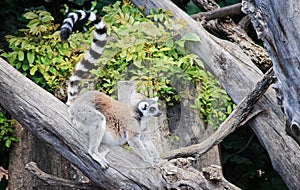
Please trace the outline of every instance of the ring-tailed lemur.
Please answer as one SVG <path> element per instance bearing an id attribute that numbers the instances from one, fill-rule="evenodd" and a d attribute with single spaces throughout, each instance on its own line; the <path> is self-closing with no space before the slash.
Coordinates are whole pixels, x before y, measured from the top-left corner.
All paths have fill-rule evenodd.
<path id="1" fill-rule="evenodd" d="M 109 150 L 99 152 L 98 149 L 101 143 L 111 146 L 121 145 L 127 142 L 143 160 L 152 164 L 159 156 L 156 150 L 149 150 L 149 145 L 142 137 L 146 127 L 147 120 L 151 117 L 158 117 L 162 114 L 158 107 L 157 98 L 148 98 L 141 101 L 135 106 L 117 101 L 103 93 L 96 91 L 89 91 L 80 95 L 79 94 L 81 89 L 80 82 L 85 78 L 89 78 L 91 69 L 95 68 L 94 63 L 101 56 L 106 40 L 106 31 L 105 24 L 100 18 L 91 12 L 82 11 L 78 11 L 73 13 L 70 13 L 63 23 L 60 34 L 62 40 L 66 40 L 72 32 L 72 27 L 77 20 L 81 20 L 87 18 L 95 25 L 94 38 L 90 49 L 85 53 L 84 58 L 77 63 L 75 67 L 74 72 L 70 78 L 68 89 L 68 99 L 67 104 L 70 105 L 69 112 L 73 122 L 79 127 L 88 128 L 89 138 L 88 152 L 91 156 L 91 157 L 99 163 L 103 169 L 108 168 L 108 162 L 105 157 Z"/>
<path id="2" fill-rule="evenodd" d="M 79 10 L 69 14 L 67 18 L 63 22 L 60 33 L 61 39 L 63 41 L 67 40 L 70 35 L 71 35 L 74 24 L 79 20 L 87 19 L 93 23 L 95 27 L 95 29 L 93 32 L 94 37 L 90 49 L 84 54 L 84 58 L 79 61 L 76 65 L 73 73 L 69 80 L 68 91 L 68 96 L 67 105 L 71 105 L 78 95 L 84 86 L 84 85 L 79 83 L 82 82 L 82 79 L 90 79 L 91 75 L 90 76 L 90 71 L 95 68 L 95 63 L 97 59 L 99 59 L 102 54 L 104 47 L 106 43 L 106 29 L 105 24 L 99 16 L 95 15 L 95 13 L 86 11 Z"/>

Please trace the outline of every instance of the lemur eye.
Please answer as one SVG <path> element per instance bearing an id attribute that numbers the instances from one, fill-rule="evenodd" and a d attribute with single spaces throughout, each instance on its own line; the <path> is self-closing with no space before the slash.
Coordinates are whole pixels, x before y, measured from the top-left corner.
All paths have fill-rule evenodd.
<path id="1" fill-rule="evenodd" d="M 150 110 L 150 112 L 153 112 L 157 109 L 155 107 L 151 107 Z"/>

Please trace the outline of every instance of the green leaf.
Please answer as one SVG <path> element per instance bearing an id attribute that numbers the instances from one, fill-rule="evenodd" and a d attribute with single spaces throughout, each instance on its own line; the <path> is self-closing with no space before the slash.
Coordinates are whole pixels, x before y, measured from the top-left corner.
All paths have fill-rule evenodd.
<path id="1" fill-rule="evenodd" d="M 58 44 L 57 48 L 60 54 L 61 55 L 65 55 L 67 51 L 66 50 L 62 45 Z"/>
<path id="2" fill-rule="evenodd" d="M 23 61 L 24 59 L 24 52 L 21 50 L 19 50 L 18 53 L 18 59 L 19 61 Z"/>
<path id="3" fill-rule="evenodd" d="M 150 14 L 152 15 L 156 14 L 156 10 L 153 8 L 150 9 Z"/>
<path id="4" fill-rule="evenodd" d="M 49 59 L 47 58 L 49 57 L 41 57 L 41 60 L 44 65 L 49 66 L 51 65 L 51 63 Z"/>
<path id="5" fill-rule="evenodd" d="M 54 19 L 52 16 L 48 15 L 46 16 L 45 16 L 40 20 L 43 22 L 53 21 Z"/>
<path id="6" fill-rule="evenodd" d="M 33 76 L 37 70 L 38 69 L 38 65 L 36 65 L 30 69 L 30 75 L 32 75 Z"/>
<path id="7" fill-rule="evenodd" d="M 15 68 L 18 69 L 20 69 L 22 65 L 22 62 L 17 62 L 19 63 L 15 64 Z"/>
<path id="8" fill-rule="evenodd" d="M 49 73 L 50 71 L 53 75 L 57 75 L 57 71 L 54 67 L 50 67 L 49 69 Z"/>
<path id="9" fill-rule="evenodd" d="M 30 19 L 30 20 L 38 17 L 38 15 L 33 12 L 28 12 L 24 14 L 24 16 L 26 19 Z"/>
<path id="10" fill-rule="evenodd" d="M 33 63 L 35 58 L 35 54 L 34 51 L 31 51 L 27 52 L 27 59 L 30 65 L 31 64 Z"/>
<path id="11" fill-rule="evenodd" d="M 62 57 L 54 57 L 52 60 L 54 64 L 59 63 L 57 64 L 62 64 L 64 61 Z M 63 66 L 62 65 L 62 67 L 63 67 Z"/>
<path id="12" fill-rule="evenodd" d="M 132 54 L 128 54 L 126 57 L 126 61 L 128 62 L 132 60 Z"/>
<path id="13" fill-rule="evenodd" d="M 179 40 L 175 42 L 179 47 L 184 48 L 185 41 L 183 40 Z"/>
<path id="14" fill-rule="evenodd" d="M 35 27 L 41 22 L 39 20 L 35 19 L 33 20 L 31 20 L 27 25 L 28 28 L 32 28 L 34 26 Z"/>
<path id="15" fill-rule="evenodd" d="M 121 54 L 120 52 L 120 57 L 123 58 L 125 58 L 127 54 L 127 51 L 126 50 L 122 50 Z"/>
<path id="16" fill-rule="evenodd" d="M 166 45 L 169 47 L 173 47 L 174 46 L 174 42 L 173 39 L 169 39 L 166 41 Z"/>
<path id="17" fill-rule="evenodd" d="M 23 71 L 27 71 L 29 69 L 29 65 L 27 64 L 22 64 L 22 69 Z"/>
<path id="18" fill-rule="evenodd" d="M 1 54 L 3 57 L 7 58 L 10 63 L 13 64 L 17 58 L 17 55 L 18 53 L 14 51 L 14 52 L 9 53 L 5 53 Z"/>
<path id="19" fill-rule="evenodd" d="M 8 138 L 5 142 L 5 145 L 8 149 L 11 145 L 11 140 L 9 139 Z"/>

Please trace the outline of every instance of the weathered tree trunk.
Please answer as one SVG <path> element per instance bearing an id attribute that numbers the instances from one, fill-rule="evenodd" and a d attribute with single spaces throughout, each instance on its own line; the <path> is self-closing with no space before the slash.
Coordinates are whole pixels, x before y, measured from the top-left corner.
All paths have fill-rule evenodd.
<path id="1" fill-rule="evenodd" d="M 19 125 L 16 125 L 15 128 L 16 136 L 21 140 L 15 144 L 10 151 L 9 178 L 9 182 L 8 189 L 26 190 L 30 189 L 49 190 L 64 190 L 71 189 L 63 186 L 50 186 L 46 183 L 35 176 L 31 174 L 25 169 L 25 165 L 31 161 L 36 162 L 41 169 L 47 172 L 63 178 L 69 179 L 73 177 L 77 176 L 77 172 L 74 167 L 72 167 L 70 163 L 60 155 L 56 153 L 53 149 L 49 148 L 43 141 L 34 136 L 31 132 Z"/>
<path id="2" fill-rule="evenodd" d="M 285 126 L 288 133 L 292 136 L 300 143 L 300 82 L 299 78 L 300 74 L 300 62 L 299 58 L 300 52 L 300 17 L 299 13 L 300 7 L 300 2 L 291 0 L 280 1 L 244 0 L 243 3 L 243 10 L 250 15 L 259 36 L 264 42 L 264 44 L 269 53 L 274 65 L 274 70 L 278 80 L 275 86 L 279 103 L 282 107 L 285 114 Z"/>
<path id="3" fill-rule="evenodd" d="M 166 115 L 164 114 L 158 118 L 148 121 L 150 122 L 148 131 L 148 135 L 151 139 L 155 146 L 158 151 L 161 155 L 172 150 L 189 145 L 201 142 L 208 138 L 214 132 L 212 127 L 205 127 L 202 121 L 200 120 L 198 112 L 191 108 L 192 104 L 190 97 L 192 95 L 186 94 L 186 96 L 182 96 L 181 99 L 180 109 L 175 109 L 171 117 L 176 117 L 178 120 L 178 122 L 169 122 L 173 129 L 170 131 L 167 121 Z M 145 97 L 138 93 L 136 93 L 136 87 L 133 82 L 123 81 L 118 82 L 118 100 L 134 105 L 136 105 L 139 101 Z M 216 165 L 221 166 L 220 154 L 217 146 L 216 146 L 210 150 L 200 157 L 194 165 L 197 165 L 197 168 L 202 168 L 207 167 L 212 165 Z M 170 139 L 170 135 L 175 135 L 180 137 L 176 142 L 171 143 Z M 162 104 L 159 109 L 164 110 L 163 113 L 166 113 L 166 109 Z M 167 118 L 171 120 L 173 118 Z"/>
<path id="4" fill-rule="evenodd" d="M 223 178 L 220 168 L 216 167 L 205 168 L 200 172 L 192 167 L 190 159 L 176 159 L 160 163 L 158 167 L 153 168 L 148 164 L 142 161 L 140 158 L 120 147 L 113 148 L 106 158 L 110 161 L 110 166 L 107 170 L 103 171 L 98 163 L 91 158 L 87 152 L 88 138 L 86 134 L 82 134 L 76 126 L 71 125 L 66 105 L 58 100 L 53 96 L 39 87 L 9 65 L 4 60 L 0 59 L 0 105 L 5 109 L 25 127 L 59 153 L 66 158 L 86 175 L 92 182 L 91 184 L 86 184 L 88 187 L 110 189 L 157 189 L 187 187 L 195 189 L 238 189 Z M 31 164 L 26 167 L 33 171 L 34 164 Z M 40 171 L 35 173 L 42 175 Z M 44 174 L 44 178 L 49 177 Z"/>
<path id="5" fill-rule="evenodd" d="M 0 104 L 10 112 L 25 127 L 29 129 L 44 141 L 48 142 L 51 147 L 67 158 L 82 171 L 99 187 L 110 189 L 120 188 L 125 189 L 157 189 L 174 187 L 185 182 L 195 189 L 220 189 L 226 185 L 215 184 L 204 177 L 207 171 L 199 172 L 192 169 L 186 160 L 177 160 L 185 169 L 179 168 L 172 164 L 174 161 L 169 162 L 158 169 L 154 169 L 145 165 L 140 159 L 119 147 L 115 149 L 108 155 L 108 159 L 111 163 L 111 167 L 103 173 L 99 165 L 88 156 L 86 150 L 87 142 L 86 137 L 69 123 L 66 106 L 49 94 L 37 87 L 1 60 L 0 67 Z M 201 26 L 169 1 L 132 0 L 138 7 L 143 8 L 146 13 L 152 8 L 163 8 L 173 12 L 176 18 L 181 18 L 187 22 L 187 27 L 178 32 L 183 35 L 190 31 L 198 34 L 202 41 L 198 43 L 188 43 L 187 48 L 201 58 L 209 70 L 214 73 L 236 103 L 242 100 L 250 91 L 255 83 L 262 77 L 262 73 L 258 70 L 247 56 L 235 45 L 218 39 L 205 32 Z M 266 94 L 257 104 L 254 110 L 265 110 L 250 121 L 250 125 L 268 152 L 274 167 L 285 181 L 289 188 L 296 189 L 300 186 L 300 174 L 298 169 L 300 165 L 299 145 L 285 133 L 283 125 L 283 115 L 276 103 L 274 90 L 269 90 Z M 180 177 L 181 181 L 176 181 L 176 177 Z"/>
<path id="6" fill-rule="evenodd" d="M 213 34 L 215 34 L 222 37 L 222 39 L 225 39 L 238 45 L 243 51 L 251 60 L 254 64 L 260 68 L 265 73 L 272 65 L 271 61 L 265 49 L 262 47 L 254 43 L 252 39 L 248 36 L 247 32 L 242 29 L 240 25 L 235 24 L 235 23 L 229 16 L 211 20 L 204 15 L 214 16 L 213 15 L 214 12 L 220 13 L 219 5 L 213 0 L 192 0 L 200 9 L 206 11 L 210 12 L 200 12 L 199 15 L 205 16 L 201 22 L 202 26 L 208 31 Z M 227 13 L 233 12 L 229 10 L 235 10 L 229 7 L 235 7 L 240 9 L 241 4 L 236 4 L 228 7 L 224 7 L 223 13 Z M 197 15 L 192 15 L 192 18 L 197 18 Z M 217 15 L 221 16 L 220 14 Z"/>
<path id="7" fill-rule="evenodd" d="M 186 20 L 187 27 L 178 32 L 183 35 L 189 32 L 195 32 L 201 39 L 200 43 L 191 42 L 187 44 L 186 48 L 200 57 L 208 69 L 217 77 L 233 100 L 237 103 L 245 96 L 249 93 L 253 86 L 262 76 L 262 74 L 246 55 L 235 45 L 226 41 L 221 40 L 208 34 L 201 25 L 192 19 L 185 13 L 169 1 L 165 0 L 156 1 L 150 0 L 131 0 L 135 5 L 143 10 L 147 15 L 151 8 L 161 8 L 166 9 L 174 13 L 174 18 Z M 297 189 L 300 185 L 300 173 L 298 169 L 300 166 L 300 148 L 296 141 L 289 137 L 284 130 L 283 115 L 277 103 L 274 90 L 270 89 L 261 99 L 257 104 L 255 109 L 265 110 L 263 113 L 252 119 L 249 123 L 258 138 L 269 154 L 274 168 L 281 176 L 290 189 Z M 284 17 L 291 14 L 283 14 L 278 12 L 277 17 Z M 293 44 L 297 44 L 298 41 L 296 37 L 293 40 Z M 293 28 L 293 32 L 299 31 Z M 300 47 L 295 45 L 294 49 Z M 300 80 L 291 80 L 295 82 Z M 283 0 L 282 4 L 286 4 Z M 299 19 L 292 19 L 299 21 Z M 294 77 L 299 76 L 295 74 Z M 284 7 L 285 5 L 280 6 Z"/>

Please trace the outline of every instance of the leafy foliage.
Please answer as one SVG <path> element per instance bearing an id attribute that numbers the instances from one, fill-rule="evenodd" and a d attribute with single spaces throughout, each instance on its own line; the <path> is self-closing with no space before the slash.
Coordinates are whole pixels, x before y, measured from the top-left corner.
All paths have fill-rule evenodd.
<path id="1" fill-rule="evenodd" d="M 53 23 L 53 17 L 47 11 L 31 11 L 24 14 L 24 17 L 29 20 L 26 29 L 19 29 L 24 35 L 20 37 L 9 35 L 5 37 L 8 40 L 11 51 L 0 54 L 7 59 L 11 64 L 25 75 L 41 86 L 49 91 L 53 91 L 55 88 L 59 88 L 65 81 L 72 72 L 73 64 L 77 62 L 80 58 L 80 53 L 84 52 L 87 46 L 82 46 L 81 42 L 89 43 L 89 39 L 86 34 L 79 33 L 72 35 L 71 40 L 67 43 L 62 44 L 60 41 L 58 32 L 56 32 L 58 25 Z"/>
<path id="2" fill-rule="evenodd" d="M 149 95 L 161 94 L 171 106 L 173 101 L 177 101 L 182 94 L 180 92 L 181 88 L 174 88 L 174 84 L 187 81 L 193 78 L 192 84 L 196 87 L 199 94 L 195 101 L 195 108 L 203 110 L 200 116 L 208 122 L 214 117 L 210 112 L 216 112 L 215 107 L 222 108 L 224 114 L 232 109 L 230 101 L 226 103 L 227 99 L 214 80 L 206 79 L 211 75 L 198 67 L 200 61 L 193 55 L 187 55 L 181 48 L 187 40 L 175 38 L 176 32 L 172 31 L 176 26 L 182 27 L 183 23 L 168 26 L 168 20 L 164 14 L 171 15 L 163 10 L 152 11 L 152 16 L 146 18 L 136 9 L 132 8 L 127 1 L 122 5 L 117 3 L 104 9 L 107 14 L 105 18 L 110 27 L 110 33 L 114 33 L 115 43 L 119 43 L 120 47 L 114 49 L 112 42 L 106 52 L 106 56 L 102 58 L 101 64 L 104 69 L 95 72 L 99 77 L 100 81 L 99 86 L 104 91 L 112 93 L 117 80 L 124 78 L 138 80 L 138 76 L 149 76 L 144 82 L 152 88 L 147 89 Z M 65 0 L 48 3 L 44 1 L 14 0 L 5 0 L 0 2 L 0 15 L 4 18 L 0 24 L 0 33 L 1 37 L 8 34 L 12 35 L 6 38 L 12 48 L 1 55 L 15 61 L 15 66 L 27 76 L 48 90 L 52 91 L 65 81 L 70 74 L 73 64 L 77 62 L 89 43 L 89 32 L 85 34 L 79 33 L 73 34 L 67 43 L 61 44 L 55 31 L 58 25 L 54 25 L 53 20 L 46 13 L 41 13 L 41 17 L 48 17 L 49 21 L 44 23 L 37 17 L 32 18 L 31 26 L 25 27 L 26 19 L 21 17 L 24 10 L 41 9 L 46 9 L 54 15 L 56 22 L 61 23 L 61 19 L 65 18 L 60 10 L 64 4 L 69 7 L 88 10 L 91 5 L 89 0 Z M 244 135 L 238 134 L 226 142 L 225 149 L 223 156 L 226 160 L 224 167 L 225 177 L 244 189 L 286 189 L 282 181 L 272 168 L 266 153 L 256 140 L 252 140 L 247 149 L 239 154 L 240 148 L 246 144 L 251 132 L 247 131 Z M 7 168 L 8 160 L 8 151 L 7 146 L 16 140 L 12 133 L 11 120 L 0 112 L 0 127 L 1 131 L 0 142 L 0 166 Z M 190 15 L 199 12 L 198 8 L 191 1 L 186 8 Z M 98 0 L 94 10 L 100 10 L 103 5 L 116 0 Z M 225 6 L 241 0 L 218 0 L 219 5 Z M 226 102 L 214 100 L 219 92 Z M 151 23 L 147 29 L 148 18 L 160 22 L 160 24 Z M 0 189 L 5 189 L 7 182 L 0 181 Z M 135 33 L 134 26 L 145 27 Z M 46 64 L 50 59 L 50 65 L 43 66 L 42 56 Z M 49 71 L 52 67 L 57 71 L 54 75 Z M 1 40 L 1 53 L 3 48 L 7 48 Z M 124 46 L 125 42 L 130 42 L 127 50 Z M 176 142 L 179 137 L 175 136 L 170 139 Z M 146 61 L 135 61 L 144 56 Z M 259 175 L 258 170 L 264 171 L 263 175 Z M 163 74 L 160 72 L 154 73 L 160 69 L 164 70 Z M 40 13 L 33 11 L 34 14 L 40 15 Z M 216 106 L 225 104 L 230 106 Z M 156 30 L 162 33 L 155 34 Z M 60 58 L 63 62 L 57 62 Z M 180 59 L 182 63 L 176 63 Z M 217 127 L 218 124 L 211 124 Z M 61 65 L 66 69 L 61 69 Z M 152 91 L 154 85 L 156 89 Z M 18 28 L 26 28 L 20 30 Z"/>
<path id="3" fill-rule="evenodd" d="M 13 135 L 13 129 L 12 125 L 13 121 L 8 119 L 1 111 L 0 114 L 0 150 L 1 152 L 5 150 L 3 149 L 9 148 L 11 146 L 12 142 L 15 142 L 19 140 Z"/>
<path id="4" fill-rule="evenodd" d="M 200 116 L 216 128 L 226 117 L 233 110 L 233 104 L 225 91 L 220 89 L 221 87 L 217 80 L 205 70 L 203 65 L 196 55 L 185 52 L 184 46 L 187 41 L 201 41 L 197 35 L 190 33 L 178 38 L 176 30 L 185 26 L 184 22 L 180 20 L 175 21 L 171 19 L 173 13 L 161 9 L 157 10 L 151 10 L 150 15 L 145 18 L 137 9 L 132 7 L 128 2 L 124 1 L 123 6 L 119 1 L 111 6 L 104 7 L 104 11 L 108 13 L 103 17 L 108 25 L 110 36 L 114 36 L 114 41 L 107 44 L 104 52 L 104 56 L 99 60 L 99 68 L 95 73 L 99 80 L 98 89 L 107 93 L 112 94 L 115 90 L 116 81 L 121 80 L 133 80 L 137 82 L 139 91 L 146 95 L 151 97 L 158 96 L 166 101 L 169 106 L 179 101 L 181 95 L 184 95 L 187 88 L 196 88 L 196 94 L 199 94 L 195 101 L 195 108 L 199 109 L 201 113 Z"/>
<path id="5" fill-rule="evenodd" d="M 200 92 L 198 96 L 195 100 L 195 104 L 193 107 L 200 110 L 200 117 L 207 123 L 211 125 L 216 130 L 220 125 L 227 117 L 231 113 L 235 107 L 235 105 L 227 94 L 225 90 L 223 90 L 220 84 L 217 80 L 212 80 L 213 76 L 208 72 L 204 70 L 198 70 L 196 71 L 190 71 L 192 74 L 200 80 L 201 85 L 198 85 L 198 91 Z"/>
<path id="6" fill-rule="evenodd" d="M 100 60 L 101 65 L 95 73 L 100 81 L 97 85 L 99 90 L 103 91 L 109 94 L 113 94 L 115 90 L 116 81 L 128 79 L 138 81 L 140 91 L 149 96 L 159 96 L 167 102 L 169 106 L 179 101 L 180 94 L 184 86 L 192 81 L 193 88 L 197 88 L 198 97 L 196 98 L 194 108 L 200 109 L 200 117 L 216 128 L 226 117 L 233 109 L 233 105 L 224 91 L 220 89 L 218 82 L 208 73 L 204 69 L 199 67 L 200 62 L 195 55 L 189 54 L 184 51 L 184 45 L 186 41 L 200 41 L 199 37 L 194 34 L 188 34 L 176 40 L 176 30 L 181 27 L 184 27 L 184 22 L 171 20 L 172 13 L 161 9 L 157 10 L 151 10 L 151 14 L 147 18 L 142 15 L 137 8 L 133 8 L 131 4 L 124 0 L 123 6 L 119 1 L 113 5 L 105 7 L 103 11 L 107 12 L 104 18 L 108 26 L 110 36 L 114 36 L 116 41 L 107 44 L 105 54 Z M 88 33 L 83 34 L 81 33 L 73 34 L 67 43 L 61 44 L 57 31 L 58 25 L 53 23 L 53 17 L 47 11 L 30 11 L 23 16 L 29 20 L 26 29 L 19 30 L 25 35 L 21 37 L 11 36 L 6 36 L 12 51 L 1 54 L 15 67 L 38 84 L 49 91 L 51 91 L 64 85 L 66 79 L 70 74 L 74 65 L 81 57 L 83 52 L 89 44 Z M 88 44 L 82 47 L 81 43 Z"/>
<path id="7" fill-rule="evenodd" d="M 9 161 L 8 160 L 8 151 L 11 146 L 13 142 L 17 142 L 18 140 L 18 138 L 14 135 L 13 126 L 13 125 L 15 121 L 13 120 L 8 119 L 8 116 L 4 114 L 4 113 L 0 111 L 0 155 L 1 157 L 0 162 L 0 189 L 5 189 L 6 185 L 7 187 L 8 181 L 7 177 L 3 176 L 3 173 L 1 173 L 5 171 L 4 168 L 7 169 Z"/>

